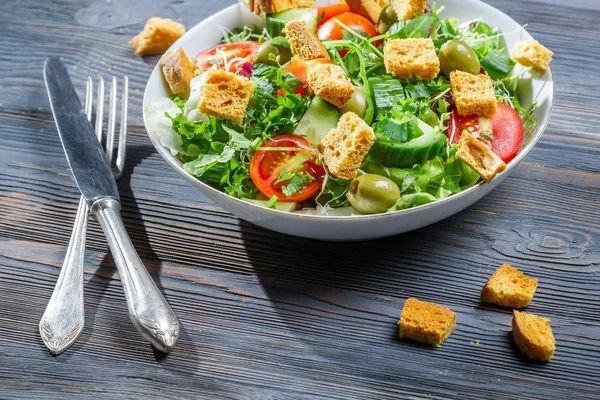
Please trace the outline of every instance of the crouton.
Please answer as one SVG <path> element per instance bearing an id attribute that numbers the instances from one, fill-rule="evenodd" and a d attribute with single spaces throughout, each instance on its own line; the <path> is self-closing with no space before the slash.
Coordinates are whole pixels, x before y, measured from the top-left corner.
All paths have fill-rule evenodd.
<path id="1" fill-rule="evenodd" d="M 384 50 L 384 60 L 387 73 L 405 79 L 411 78 L 413 75 L 419 80 L 433 79 L 437 77 L 440 71 L 440 62 L 435 50 L 434 44 L 431 39 L 414 38 L 412 39 L 397 39 L 387 41 Z"/>
<path id="2" fill-rule="evenodd" d="M 352 13 L 358 14 L 368 19 L 372 23 L 376 25 L 378 23 L 379 19 L 384 7 L 379 0 L 346 0 L 347 5 Z"/>
<path id="3" fill-rule="evenodd" d="M 532 360 L 543 361 L 550 361 L 553 356 L 555 349 L 555 339 L 550 324 L 551 320 L 546 318 L 514 310 L 513 313 L 512 328 L 513 338 L 517 346 L 522 353 Z"/>
<path id="4" fill-rule="evenodd" d="M 230 72 L 216 69 L 212 69 L 207 72 L 206 81 L 198 107 L 198 111 L 221 120 L 228 119 L 238 124 L 242 123 L 250 100 L 254 93 L 254 84 L 248 79 Z"/>
<path id="5" fill-rule="evenodd" d="M 318 146 L 319 151 L 325 164 L 328 168 L 331 174 L 342 179 L 352 179 L 356 177 L 358 169 L 369 151 L 375 140 L 375 135 L 372 128 L 353 112 L 347 112 L 341 118 L 336 129 L 334 129 L 326 135 Z"/>
<path id="6" fill-rule="evenodd" d="M 318 64 L 312 68 L 308 74 L 308 84 L 311 90 L 317 95 L 324 98 L 326 100 L 340 109 L 351 99 L 355 89 L 351 81 L 343 69 L 339 66 L 332 64 Z"/>
<path id="7" fill-rule="evenodd" d="M 405 302 L 399 322 L 399 337 L 405 339 L 409 339 L 433 346 L 438 347 L 447 339 L 454 330 L 456 326 L 456 314 L 451 310 L 447 308 L 433 303 L 420 301 L 414 298 L 409 298 Z"/>
<path id="8" fill-rule="evenodd" d="M 491 79 L 487 74 L 480 74 L 476 75 L 461 71 L 454 71 L 450 73 L 450 81 L 454 100 L 457 108 L 460 115 L 465 116 L 477 115 L 478 116 L 489 116 L 494 114 L 497 110 L 497 105 L 496 98 Z"/>
<path id="9" fill-rule="evenodd" d="M 459 149 L 455 155 L 474 170 L 485 180 L 489 183 L 500 173 L 506 169 L 506 163 L 501 159 L 483 143 L 473 136 L 466 130 L 462 133 L 459 145 Z"/>
<path id="10" fill-rule="evenodd" d="M 160 60 L 161 69 L 164 77 L 170 88 L 173 95 L 176 95 L 188 99 L 190 92 L 190 82 L 194 75 L 196 67 L 194 63 L 190 59 L 185 51 L 180 47 L 178 49 L 163 55 Z"/>
<path id="11" fill-rule="evenodd" d="M 134 49 L 136 54 L 141 55 L 145 55 L 162 54 L 178 39 L 185 33 L 185 28 L 182 24 L 175 22 L 170 19 L 164 19 L 157 17 L 153 17 L 147 21 L 143 31 L 134 37 L 129 43 Z"/>
<path id="12" fill-rule="evenodd" d="M 519 309 L 527 306 L 533 298 L 538 282 L 536 278 L 529 278 L 515 268 L 508 264 L 502 264 L 493 274 L 483 288 L 480 297 L 482 301 L 508 307 Z"/>
<path id="13" fill-rule="evenodd" d="M 258 15 L 262 13 L 276 13 L 284 11 L 295 8 L 300 8 L 311 7 L 315 4 L 315 0 L 249 0 L 248 4 L 250 11 Z"/>
<path id="14" fill-rule="evenodd" d="M 393 0 L 393 6 L 395 11 L 398 17 L 399 21 L 405 22 L 411 19 L 416 18 L 423 14 L 427 5 L 427 0 Z"/>
<path id="15" fill-rule="evenodd" d="M 285 30 L 288 37 L 292 54 L 297 58 L 303 61 L 309 61 L 314 59 L 323 58 L 330 60 L 330 57 L 323 44 L 315 34 L 303 23 L 299 21 L 290 21 L 286 26 Z"/>
<path id="16" fill-rule="evenodd" d="M 542 45 L 536 40 L 532 40 L 530 41 L 519 41 L 513 48 L 511 54 L 512 58 L 522 65 L 543 71 L 549 68 L 554 53 Z"/>

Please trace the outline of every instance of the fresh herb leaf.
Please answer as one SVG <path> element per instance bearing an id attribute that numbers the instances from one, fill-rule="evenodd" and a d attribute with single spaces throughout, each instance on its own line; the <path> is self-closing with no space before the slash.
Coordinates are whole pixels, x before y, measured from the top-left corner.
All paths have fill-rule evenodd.
<path id="1" fill-rule="evenodd" d="M 285 195 L 289 197 L 298 192 L 307 184 L 312 181 L 316 179 L 316 178 L 308 174 L 302 173 L 292 173 L 286 172 L 282 170 L 279 177 L 275 183 L 275 185 L 280 184 L 287 182 L 287 184 L 281 187 L 282 191 Z"/>
<path id="2" fill-rule="evenodd" d="M 388 114 L 396 103 L 400 100 L 405 100 L 406 98 L 402 83 L 398 79 L 387 76 L 376 76 L 369 79 L 371 85 L 373 90 L 377 115 L 380 116 Z"/>
<path id="3" fill-rule="evenodd" d="M 387 38 L 387 40 L 391 39 L 406 38 L 428 38 L 433 28 L 433 25 L 439 21 L 438 17 L 431 13 L 426 13 L 414 19 L 408 21 L 402 26 L 395 24 L 390 28 L 390 33 Z"/>
<path id="4" fill-rule="evenodd" d="M 415 119 L 410 119 L 405 121 L 401 121 L 394 119 L 384 119 L 375 124 L 373 128 L 375 132 L 383 135 L 394 141 L 402 143 L 410 141 L 423 135 L 423 133 Z"/>
<path id="5" fill-rule="evenodd" d="M 328 207 L 337 208 L 349 206 L 350 204 L 346 196 L 350 186 L 351 180 L 336 179 L 331 176 L 327 176 L 324 182 L 324 185 L 321 194 L 316 199 L 317 204 L 323 207 L 330 206 Z"/>
<path id="6" fill-rule="evenodd" d="M 511 72 L 514 67 L 516 63 L 507 55 L 498 50 L 491 50 L 488 55 L 481 60 L 481 65 L 491 78 L 496 79 L 501 79 L 507 76 Z"/>

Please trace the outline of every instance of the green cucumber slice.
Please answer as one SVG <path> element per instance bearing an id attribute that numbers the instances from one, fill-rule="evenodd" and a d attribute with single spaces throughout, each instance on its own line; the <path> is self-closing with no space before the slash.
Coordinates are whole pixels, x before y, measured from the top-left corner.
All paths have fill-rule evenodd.
<path id="1" fill-rule="evenodd" d="M 271 14 L 267 14 L 266 21 L 266 28 L 268 33 L 271 37 L 284 36 L 283 31 L 287 23 L 296 20 L 302 22 L 309 27 L 309 29 L 315 34 L 317 30 L 317 8 L 297 8 L 277 13 Z"/>
<path id="2" fill-rule="evenodd" d="M 326 135 L 332 130 L 336 128 L 340 119 L 340 115 L 338 111 L 335 107 L 319 96 L 315 96 L 295 130 L 295 134 L 303 136 L 313 145 L 315 146 L 319 144 L 324 136 Z"/>
<path id="3" fill-rule="evenodd" d="M 392 168 L 410 168 L 417 164 L 422 165 L 428 161 L 433 159 L 442 153 L 446 147 L 447 141 L 446 135 L 430 127 L 426 124 L 419 120 L 419 127 L 423 131 L 423 135 L 406 143 L 402 143 L 394 141 L 382 135 L 377 135 L 377 139 L 373 145 L 367 157 L 368 161 Z"/>
<path id="4" fill-rule="evenodd" d="M 278 202 L 280 201 L 276 202 L 274 206 L 276 210 L 284 211 L 289 212 L 294 212 L 297 208 L 298 204 L 295 202 Z M 268 201 L 262 200 L 258 200 L 242 198 L 241 200 L 245 201 L 245 202 L 257 205 L 264 207 L 266 207 Z"/>

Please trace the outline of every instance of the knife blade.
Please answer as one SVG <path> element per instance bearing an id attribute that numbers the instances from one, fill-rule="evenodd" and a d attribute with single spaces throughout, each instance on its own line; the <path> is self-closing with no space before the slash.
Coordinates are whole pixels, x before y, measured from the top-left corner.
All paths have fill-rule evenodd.
<path id="1" fill-rule="evenodd" d="M 105 155 L 104 151 L 95 134 L 94 129 L 88 119 L 73 86 L 67 70 L 61 60 L 57 57 L 50 57 L 45 61 L 43 71 L 45 84 L 47 89 L 51 107 L 61 142 L 69 165 L 77 186 L 89 205 L 102 198 L 113 198 L 119 201 L 119 192 L 108 161 Z"/>

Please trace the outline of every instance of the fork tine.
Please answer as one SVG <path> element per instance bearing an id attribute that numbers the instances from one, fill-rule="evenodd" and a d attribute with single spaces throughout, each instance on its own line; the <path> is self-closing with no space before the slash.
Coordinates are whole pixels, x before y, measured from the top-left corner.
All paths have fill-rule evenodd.
<path id="1" fill-rule="evenodd" d="M 107 136 L 106 147 L 106 152 L 107 158 L 110 164 L 112 163 L 113 155 L 113 150 L 115 137 L 116 123 L 117 89 L 117 82 L 115 77 L 113 77 L 111 84 L 109 104 L 109 115 Z"/>
<path id="2" fill-rule="evenodd" d="M 120 128 L 117 157 L 116 162 L 116 178 L 118 179 L 122 175 L 124 168 L 126 152 L 127 125 L 128 115 L 128 76 L 123 76 L 123 84 L 121 104 L 121 117 Z"/>
<path id="3" fill-rule="evenodd" d="M 104 80 L 101 76 L 100 78 L 98 87 L 97 100 L 96 122 L 95 125 L 96 135 L 101 143 L 102 142 L 103 132 L 103 127 L 104 101 L 105 103 L 104 96 L 105 89 L 104 84 Z"/>
<path id="4" fill-rule="evenodd" d="M 92 114 L 93 96 L 93 81 L 91 77 L 88 77 L 86 86 L 86 90 L 85 109 L 86 115 L 89 121 L 91 121 Z"/>

